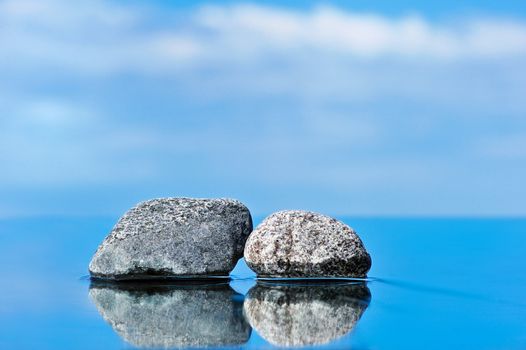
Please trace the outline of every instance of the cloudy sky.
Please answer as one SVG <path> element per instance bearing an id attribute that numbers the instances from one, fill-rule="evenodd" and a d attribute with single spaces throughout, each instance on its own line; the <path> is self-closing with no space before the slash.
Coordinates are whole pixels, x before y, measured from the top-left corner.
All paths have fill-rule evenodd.
<path id="1" fill-rule="evenodd" d="M 526 6 L 517 1 L 484 1 L 390 2 L 386 4 L 358 1 L 351 7 L 345 2 L 209 2 L 18 0 L 0 0 L 0 217 L 43 215 L 118 215 L 140 200 L 164 196 L 235 197 L 245 202 L 257 216 L 280 209 L 303 208 L 335 215 L 471 216 L 526 215 Z"/>

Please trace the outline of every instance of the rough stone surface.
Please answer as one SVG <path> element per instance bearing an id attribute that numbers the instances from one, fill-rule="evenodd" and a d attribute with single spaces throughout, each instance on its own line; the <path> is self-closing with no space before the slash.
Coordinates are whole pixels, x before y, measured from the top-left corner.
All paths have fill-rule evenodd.
<path id="1" fill-rule="evenodd" d="M 241 296 L 236 293 L 227 285 L 213 286 L 175 287 L 160 287 L 144 286 L 92 285 L 89 292 L 91 298 L 101 315 L 112 327 L 117 334 L 125 341 L 136 347 L 158 348 L 223 346 L 245 344 L 248 340 L 252 329 L 243 318 Z"/>
<path id="2" fill-rule="evenodd" d="M 92 259 L 88 269 L 92 277 L 112 279 L 131 279 L 168 278 L 181 276 L 228 275 L 242 255 L 245 242 L 252 229 L 252 220 L 249 210 L 239 201 L 228 199 L 210 199 L 166 198 L 146 201 L 129 210 L 119 221 L 99 247 Z"/>
<path id="3" fill-rule="evenodd" d="M 352 228 L 333 218 L 312 212 L 300 211 L 282 211 L 273 214 L 266 218 L 252 233 L 246 243 L 244 256 L 247 263 L 259 276 L 266 277 L 365 277 L 371 266 L 371 259 L 359 237 Z"/>
<path id="4" fill-rule="evenodd" d="M 307 286 L 263 284 L 259 283 L 250 290 L 244 304 L 244 314 L 251 326 L 266 340 L 270 343 L 277 346 L 301 346 L 319 344 L 326 344 L 347 334 L 353 329 L 368 306 L 370 299 L 370 292 L 366 285 L 311 285 Z"/>

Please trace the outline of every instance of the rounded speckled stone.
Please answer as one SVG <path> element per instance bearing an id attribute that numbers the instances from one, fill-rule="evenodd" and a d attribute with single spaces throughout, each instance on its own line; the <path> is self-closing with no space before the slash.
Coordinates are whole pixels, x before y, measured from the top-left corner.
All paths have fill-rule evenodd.
<path id="1" fill-rule="evenodd" d="M 245 245 L 244 255 L 247 265 L 261 277 L 365 277 L 371 266 L 371 257 L 367 252 L 361 240 L 353 229 L 336 219 L 321 214 L 305 211 L 292 210 L 277 212 L 266 218 L 251 234 Z"/>
<path id="2" fill-rule="evenodd" d="M 162 198 L 145 201 L 130 209 L 118 222 L 96 251 L 89 266 L 89 271 L 92 277 L 118 280 L 181 277 L 195 277 L 213 275 L 227 276 L 242 255 L 245 242 L 252 229 L 252 220 L 249 210 L 240 201 L 228 199 Z"/>

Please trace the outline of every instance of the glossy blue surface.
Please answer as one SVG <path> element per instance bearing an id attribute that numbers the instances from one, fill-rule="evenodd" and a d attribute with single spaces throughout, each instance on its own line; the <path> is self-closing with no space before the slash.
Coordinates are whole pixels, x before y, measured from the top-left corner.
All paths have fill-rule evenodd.
<path id="1" fill-rule="evenodd" d="M 315 348 L 394 349 L 439 349 L 448 348 L 477 349 L 526 349 L 526 279 L 525 275 L 526 219 L 379 219 L 341 218 L 359 232 L 374 261 L 368 285 L 372 300 L 354 329 L 343 337 Z M 86 278 L 88 262 L 97 246 L 111 228 L 116 218 L 43 218 L 0 221 L 0 345 L 1 349 L 112 349 L 133 348 L 132 344 L 126 343 L 102 317 L 88 295 L 90 283 Z M 241 304 L 247 291 L 256 284 L 251 272 L 241 261 L 232 273 L 234 280 L 229 284 L 238 294 L 233 302 Z M 252 329 L 250 337 L 240 348 L 273 348 L 256 330 Z"/>

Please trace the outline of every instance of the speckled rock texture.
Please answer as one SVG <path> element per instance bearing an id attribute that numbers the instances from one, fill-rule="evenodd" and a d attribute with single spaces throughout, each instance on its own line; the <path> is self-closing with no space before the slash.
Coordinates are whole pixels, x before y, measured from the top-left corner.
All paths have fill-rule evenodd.
<path id="1" fill-rule="evenodd" d="M 354 328 L 368 306 L 370 299 L 370 292 L 366 285 L 299 285 L 280 285 L 264 284 L 260 282 L 250 290 L 244 304 L 244 314 L 251 326 L 257 333 L 271 344 L 282 347 L 301 346 L 320 344 L 326 344 L 347 334 Z"/>
<path id="2" fill-rule="evenodd" d="M 249 210 L 239 201 L 228 199 L 165 198 L 146 201 L 129 210 L 118 222 L 96 251 L 89 266 L 89 270 L 92 277 L 118 280 L 187 277 L 196 277 L 214 275 L 227 276 L 242 255 L 245 242 L 252 229 L 252 220 Z"/>
<path id="3" fill-rule="evenodd" d="M 216 286 L 168 287 L 105 285 L 91 285 L 89 293 L 92 300 L 101 315 L 122 339 L 135 347 L 146 348 L 166 348 L 222 346 L 234 346 L 246 343 L 250 337 L 251 329 L 243 317 L 242 310 L 242 297 L 236 293 L 226 284 Z"/>
<path id="4" fill-rule="evenodd" d="M 251 234 L 246 243 L 244 254 L 247 265 L 261 277 L 295 277 L 299 278 L 318 277 L 365 277 L 371 266 L 371 259 L 361 240 L 353 229 L 338 220 L 327 216 L 312 212 L 292 210 L 274 213 L 265 219 Z"/>

